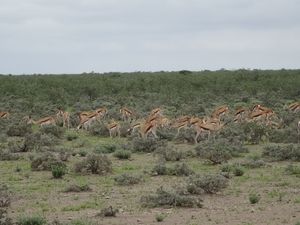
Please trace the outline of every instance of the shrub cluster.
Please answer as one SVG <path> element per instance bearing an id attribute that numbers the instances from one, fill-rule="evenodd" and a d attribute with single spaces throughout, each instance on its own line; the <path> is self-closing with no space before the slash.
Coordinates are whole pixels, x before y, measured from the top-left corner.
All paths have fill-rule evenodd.
<path id="1" fill-rule="evenodd" d="M 57 137 L 50 133 L 48 134 L 42 134 L 42 133 L 38 131 L 34 131 L 36 132 L 26 134 L 24 139 L 24 143 L 23 143 L 29 151 L 35 150 L 37 151 L 41 151 L 45 146 L 50 147 L 52 147 L 58 144 L 59 140 Z M 48 126 L 51 127 L 55 127 L 53 126 Z"/>
<path id="2" fill-rule="evenodd" d="M 132 152 L 128 150 L 125 150 L 121 149 L 116 151 L 113 153 L 113 156 L 119 159 L 129 159 L 131 156 Z"/>
<path id="3" fill-rule="evenodd" d="M 93 190 L 88 186 L 90 185 L 71 185 L 67 187 L 66 187 L 64 191 L 65 192 L 84 192 Z"/>
<path id="4" fill-rule="evenodd" d="M 141 182 L 144 182 L 144 180 L 142 176 L 140 175 L 141 176 L 137 176 L 130 174 L 121 174 L 123 175 L 118 175 L 114 177 L 114 179 L 118 185 L 130 185 L 137 184 Z"/>
<path id="5" fill-rule="evenodd" d="M 297 147 L 292 144 L 285 145 L 281 145 L 269 144 L 271 145 L 264 146 L 262 153 L 262 157 L 267 159 L 276 161 L 291 160 L 300 161 L 300 146 L 297 146 Z"/>
<path id="6" fill-rule="evenodd" d="M 160 147 L 155 150 L 155 154 L 159 154 L 161 156 L 161 160 L 168 161 L 178 161 L 183 158 L 185 158 L 185 153 L 183 151 L 179 151 L 176 149 L 171 148 L 173 147 L 168 146 L 166 147 Z"/>
<path id="7" fill-rule="evenodd" d="M 10 126 L 6 133 L 7 135 L 11 137 L 13 136 L 17 136 L 24 137 L 27 133 L 31 133 L 32 131 L 32 130 L 31 126 L 27 125 L 14 125 Z"/>
<path id="8" fill-rule="evenodd" d="M 21 156 L 17 154 L 12 152 L 10 149 L 6 150 L 0 149 L 0 160 L 4 160 L 2 161 L 8 160 L 6 161 L 14 160 L 18 160 L 20 157 Z"/>
<path id="9" fill-rule="evenodd" d="M 157 207 L 167 206 L 176 207 L 197 207 L 201 208 L 203 206 L 201 203 L 203 200 L 198 196 L 191 196 L 183 195 L 175 191 L 174 192 L 166 190 L 162 187 L 161 187 L 157 189 L 156 194 L 152 195 L 143 195 L 141 198 L 141 202 L 144 207 L 152 207 L 150 208 Z"/>
<path id="10" fill-rule="evenodd" d="M 189 177 L 188 183 L 187 185 L 187 189 L 189 193 L 196 194 L 208 193 L 213 194 L 218 192 L 224 189 L 228 186 L 228 179 L 227 179 L 223 176 L 219 174 L 209 173 L 207 173 L 203 176 L 197 175 Z"/>
<path id="11" fill-rule="evenodd" d="M 188 176 L 194 174 L 194 171 L 191 169 L 190 168 L 188 164 L 184 163 L 178 164 L 180 163 L 175 164 L 174 167 L 168 167 L 166 166 L 164 161 L 158 161 L 154 167 L 152 168 L 151 173 L 157 175 L 169 175 L 184 176 Z"/>
<path id="12" fill-rule="evenodd" d="M 43 153 L 39 153 L 35 155 L 32 156 L 30 160 L 31 160 L 31 169 L 34 170 L 51 170 L 56 166 L 62 167 L 65 168 L 66 166 L 62 161 L 57 158 L 54 153 L 50 152 L 45 152 Z"/>
<path id="13" fill-rule="evenodd" d="M 53 166 L 52 169 L 52 174 L 54 178 L 59 179 L 57 178 L 62 178 L 66 173 L 66 168 L 61 166 Z"/>
<path id="14" fill-rule="evenodd" d="M 105 154 L 96 154 L 92 153 L 94 154 L 89 154 L 86 158 L 81 161 L 77 162 L 74 166 L 74 171 L 77 173 L 87 172 L 91 172 L 94 174 L 98 174 L 111 173 L 113 169 L 112 168 L 112 163 Z"/>
<path id="15" fill-rule="evenodd" d="M 132 152 L 154 152 L 157 148 L 162 147 L 166 147 L 167 145 L 167 141 L 165 140 L 158 140 L 154 138 L 150 138 L 148 137 L 145 141 L 143 138 L 137 137 L 132 139 Z"/>

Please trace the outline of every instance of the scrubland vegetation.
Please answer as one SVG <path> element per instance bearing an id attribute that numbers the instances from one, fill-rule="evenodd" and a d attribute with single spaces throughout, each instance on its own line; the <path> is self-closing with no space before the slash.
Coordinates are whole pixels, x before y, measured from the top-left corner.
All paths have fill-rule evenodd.
<path id="1" fill-rule="evenodd" d="M 148 72 L 93 74 L 88 73 L 73 75 L 0 75 L 0 111 L 8 111 L 11 118 L 0 118 L 0 166 L 2 173 L 0 183 L 0 224 L 134 224 L 138 222 L 149 224 L 158 222 L 169 224 L 215 224 L 298 224 L 300 220 L 295 215 L 300 209 L 300 193 L 298 185 L 300 177 L 300 156 L 299 135 L 296 125 L 300 118 L 300 112 L 291 113 L 282 106 L 300 101 L 300 70 L 249 70 L 241 69 L 232 71 L 225 70 L 193 72 L 185 70 L 176 72 Z M 199 137 L 198 144 L 194 144 L 195 131 L 191 126 L 184 132 L 166 128 L 158 128 L 156 139 L 150 134 L 146 140 L 141 137 L 138 131 L 131 134 L 127 132 L 131 122 L 121 122 L 120 107 L 128 107 L 137 117 L 137 121 L 147 117 L 152 109 L 159 107 L 164 109 L 164 116 L 170 119 L 186 115 L 199 117 L 210 116 L 215 109 L 223 104 L 229 108 L 229 116 L 223 118 L 224 128 L 208 141 L 206 135 Z M 282 121 L 280 127 L 276 129 L 261 123 L 249 123 L 245 120 L 239 124 L 232 124 L 233 111 L 244 106 L 250 110 L 255 103 L 271 108 L 277 115 L 271 120 Z M 28 115 L 35 119 L 54 115 L 58 109 L 70 112 L 70 129 L 63 127 L 62 119 L 57 119 L 57 126 L 39 126 L 19 122 L 22 117 Z M 100 107 L 106 108 L 109 113 L 98 122 L 94 122 L 88 131 L 75 129 L 79 122 L 77 115 L 82 111 L 92 111 Z M 114 118 L 121 126 L 121 138 L 111 138 L 103 122 Z"/>

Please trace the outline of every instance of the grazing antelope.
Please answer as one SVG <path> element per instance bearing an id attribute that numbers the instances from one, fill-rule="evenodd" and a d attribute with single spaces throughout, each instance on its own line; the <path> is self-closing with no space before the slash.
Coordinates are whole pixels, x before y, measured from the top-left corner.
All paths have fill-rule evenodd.
<path id="1" fill-rule="evenodd" d="M 136 122 L 132 124 L 131 124 L 130 128 L 126 131 L 128 132 L 132 131 L 131 132 L 132 135 L 134 133 L 136 129 L 140 128 L 143 123 L 144 122 Z"/>
<path id="2" fill-rule="evenodd" d="M 247 117 L 249 113 L 249 109 L 247 108 L 239 108 L 241 109 L 237 109 L 234 113 L 234 117 L 235 117 L 239 116 L 240 118 Z"/>
<path id="3" fill-rule="evenodd" d="M 179 122 L 174 124 L 171 128 L 173 128 L 177 129 L 177 133 L 179 133 L 182 128 L 183 128 L 185 132 L 185 134 L 187 129 L 188 123 L 188 121 L 183 121 L 185 122 Z"/>
<path id="4" fill-rule="evenodd" d="M 100 114 L 100 116 L 104 117 L 107 113 L 107 109 L 105 108 L 99 108 L 94 111 L 99 114 Z"/>
<path id="5" fill-rule="evenodd" d="M 218 126 L 207 124 L 196 124 L 194 127 L 195 132 L 196 130 L 196 135 L 194 139 L 195 140 L 195 144 L 198 144 L 197 139 L 201 132 L 206 133 L 208 133 L 208 141 L 210 138 L 211 133 L 215 133 L 219 131 L 224 127 L 226 123 L 224 124 L 220 124 L 222 125 Z M 214 138 L 215 140 L 215 136 L 214 134 Z"/>
<path id="6" fill-rule="evenodd" d="M 217 108 L 213 114 L 212 112 L 212 117 L 215 118 L 219 118 L 217 119 L 221 120 L 221 116 L 224 116 L 224 114 L 227 118 L 229 114 L 229 110 L 227 106 L 221 106 Z"/>
<path id="7" fill-rule="evenodd" d="M 10 115 L 11 114 L 7 111 L 4 111 L 0 112 L 0 119 L 5 118 L 9 119 Z"/>
<path id="8" fill-rule="evenodd" d="M 291 111 L 289 112 L 295 113 L 299 111 L 300 107 L 300 103 L 296 102 L 297 103 L 294 103 L 288 106 L 284 105 L 283 109 L 287 109 Z"/>
<path id="9" fill-rule="evenodd" d="M 65 127 L 67 125 L 68 130 L 69 129 L 70 119 L 70 113 L 68 112 L 63 112 L 62 110 L 58 110 L 56 113 L 57 117 L 58 118 L 62 117 L 63 121 L 63 127 Z"/>
<path id="10" fill-rule="evenodd" d="M 116 123 L 114 120 L 113 118 L 110 124 L 107 124 L 107 123 L 105 120 L 104 123 L 106 127 L 109 131 L 110 137 L 112 140 L 113 133 L 117 132 L 119 140 L 120 138 L 120 126 L 121 128 L 120 124 Z"/>
<path id="11" fill-rule="evenodd" d="M 163 109 L 159 108 L 157 108 L 153 109 L 150 113 L 150 116 L 157 115 L 163 116 Z"/>
<path id="12" fill-rule="evenodd" d="M 82 129 L 85 129 L 87 131 L 90 126 L 92 121 L 91 118 L 87 117 L 86 117 L 82 119 L 77 127 L 77 132 L 82 126 Z"/>
<path id="13" fill-rule="evenodd" d="M 28 124 L 37 124 L 41 127 L 42 127 L 46 125 L 51 125 L 55 126 L 56 124 L 56 119 L 52 116 L 48 116 L 50 117 L 45 117 L 40 119 L 37 121 L 36 121 L 29 117 Z"/>
<path id="14" fill-rule="evenodd" d="M 130 118 L 133 120 L 137 119 L 136 118 L 134 114 L 133 114 L 131 110 L 128 109 L 123 107 L 123 108 L 120 109 L 120 113 L 122 114 L 121 117 L 122 117 L 122 121 L 127 122 L 129 122 Z"/>
<path id="15" fill-rule="evenodd" d="M 157 134 L 156 136 L 157 123 L 151 123 L 147 122 L 143 124 L 140 128 L 140 132 L 143 139 L 147 139 L 148 134 L 151 132 L 154 136 L 156 138 L 158 138 Z"/>
<path id="16" fill-rule="evenodd" d="M 30 118 L 28 115 L 26 116 L 25 116 L 20 120 L 19 124 L 21 124 L 27 121 L 27 124 L 31 123 L 29 122 Z"/>

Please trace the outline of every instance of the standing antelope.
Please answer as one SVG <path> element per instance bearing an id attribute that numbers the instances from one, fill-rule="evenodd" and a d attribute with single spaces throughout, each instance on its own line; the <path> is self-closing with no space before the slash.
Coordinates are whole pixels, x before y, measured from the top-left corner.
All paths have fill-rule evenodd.
<path id="1" fill-rule="evenodd" d="M 123 121 L 125 122 L 129 122 L 130 118 L 133 120 L 137 119 L 136 118 L 134 114 L 133 114 L 131 110 L 128 109 L 123 107 L 123 108 L 120 109 L 120 113 L 122 114 L 121 116 Z"/>
<path id="2" fill-rule="evenodd" d="M 105 125 L 108 130 L 109 130 L 110 137 L 111 139 L 113 135 L 113 131 L 114 133 L 117 132 L 119 140 L 120 138 L 120 126 L 121 128 L 120 124 L 116 123 L 113 118 L 110 124 L 106 124 L 108 123 L 105 121 L 104 122 Z"/>
<path id="3" fill-rule="evenodd" d="M 151 132 L 155 137 L 156 138 L 158 138 L 157 134 L 156 136 L 157 123 L 151 123 L 147 122 L 140 127 L 140 132 L 143 139 L 147 139 L 148 134 Z"/>
<path id="4" fill-rule="evenodd" d="M 56 113 L 57 117 L 58 118 L 62 117 L 63 121 L 63 127 L 65 127 L 67 125 L 68 130 L 69 129 L 70 119 L 70 113 L 68 112 L 63 112 L 62 110 L 58 110 Z"/>
<path id="5" fill-rule="evenodd" d="M 199 123 L 194 126 L 194 130 L 196 131 L 196 135 L 194 139 L 195 140 L 195 144 L 199 143 L 197 141 L 197 139 L 198 137 L 201 132 L 208 133 L 208 141 L 210 138 L 211 133 L 215 133 L 219 131 L 223 128 L 225 124 L 220 124 L 222 125 L 218 126 L 207 124 L 201 124 Z M 214 137 L 215 139 L 215 134 Z"/>

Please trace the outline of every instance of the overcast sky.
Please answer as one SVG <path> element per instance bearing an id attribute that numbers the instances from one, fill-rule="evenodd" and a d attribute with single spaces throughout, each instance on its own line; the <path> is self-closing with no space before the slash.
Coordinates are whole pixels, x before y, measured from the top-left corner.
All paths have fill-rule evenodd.
<path id="1" fill-rule="evenodd" d="M 185 69 L 193 71 L 226 69 L 230 70 L 241 69 L 299 69 L 300 61 L 300 0 L 0 0 L 0 74 L 52 74 L 93 72 L 100 72 L 171 71 L 176 71 Z"/>

